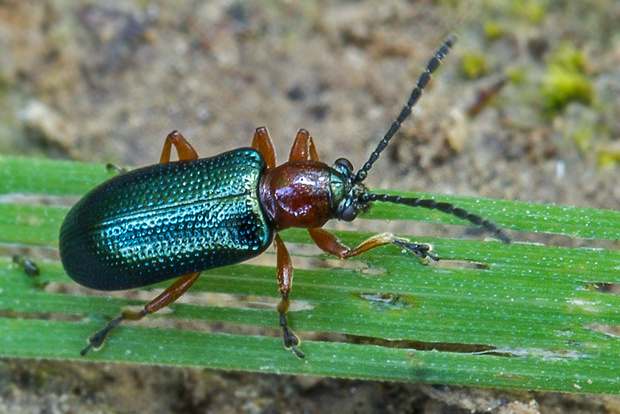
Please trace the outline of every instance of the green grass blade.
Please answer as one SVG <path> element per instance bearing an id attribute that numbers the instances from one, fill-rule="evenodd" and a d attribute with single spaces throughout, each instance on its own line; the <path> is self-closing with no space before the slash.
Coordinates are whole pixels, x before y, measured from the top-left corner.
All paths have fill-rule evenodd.
<path id="1" fill-rule="evenodd" d="M 71 359 L 195 366 L 225 369 L 416 382 L 620 394 L 620 295 L 610 293 L 620 284 L 620 255 L 616 241 L 620 238 L 620 212 L 434 195 L 491 219 L 504 228 L 602 240 L 610 248 L 572 248 L 515 242 L 508 246 L 494 241 L 425 238 L 441 258 L 440 265 L 423 266 L 413 257 L 392 246 L 374 250 L 356 259 L 356 267 L 341 267 L 316 248 L 294 249 L 294 263 L 320 263 L 322 267 L 297 265 L 289 322 L 303 340 L 301 347 L 308 357 L 302 361 L 283 349 L 275 311 L 278 302 L 275 268 L 258 264 L 242 264 L 205 272 L 191 291 L 194 301 L 171 304 L 172 313 L 152 314 L 145 323 L 127 323 L 114 332 L 101 352 L 91 352 L 86 358 L 78 357 L 86 338 L 125 307 L 145 304 L 128 296 L 87 296 L 66 275 L 57 259 L 38 259 L 34 254 L 56 251 L 58 230 L 67 208 L 57 197 L 69 197 L 67 204 L 110 176 L 101 165 L 0 157 L 0 357 Z M 441 224 L 464 224 L 440 212 L 378 204 L 364 218 L 426 221 Z M 9 259 L 14 251 L 30 247 L 44 247 L 33 253 L 42 273 L 39 277 L 29 277 Z M 183 326 L 183 329 L 144 326 L 174 320 L 191 326 L 225 326 L 214 333 Z M 288 243 L 311 244 L 306 232 L 293 230 L 282 233 Z M 349 232 L 337 232 L 344 242 L 354 245 L 370 235 Z M 143 290 L 162 289 L 165 283 Z M 265 255 L 275 263 L 272 252 Z"/>

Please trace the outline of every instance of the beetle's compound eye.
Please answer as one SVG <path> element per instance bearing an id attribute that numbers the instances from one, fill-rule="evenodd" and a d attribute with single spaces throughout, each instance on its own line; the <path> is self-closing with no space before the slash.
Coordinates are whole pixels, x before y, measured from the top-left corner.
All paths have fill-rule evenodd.
<path id="1" fill-rule="evenodd" d="M 335 169 L 342 173 L 346 176 L 349 177 L 352 175 L 353 171 L 353 166 L 351 162 L 347 159 L 343 158 L 338 158 L 334 163 L 334 169 Z"/>
<path id="2" fill-rule="evenodd" d="M 349 198 L 347 198 L 341 202 L 338 211 L 338 219 L 349 222 L 354 220 L 357 217 L 359 210 L 356 202 Z"/>
<path id="3" fill-rule="evenodd" d="M 348 222 L 352 221 L 357 218 L 358 212 L 356 207 L 353 203 L 343 210 L 342 214 L 341 219 Z"/>

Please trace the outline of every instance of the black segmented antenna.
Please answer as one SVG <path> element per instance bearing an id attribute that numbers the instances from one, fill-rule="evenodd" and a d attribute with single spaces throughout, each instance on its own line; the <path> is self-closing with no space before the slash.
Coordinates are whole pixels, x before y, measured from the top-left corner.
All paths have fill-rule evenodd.
<path id="1" fill-rule="evenodd" d="M 449 203 L 436 201 L 432 199 L 409 198 L 392 195 L 368 193 L 360 196 L 360 201 L 367 202 L 379 201 L 406 205 L 412 207 L 419 207 L 436 210 L 453 215 L 461 219 L 466 220 L 474 224 L 483 228 L 505 243 L 510 243 L 510 238 L 496 225 L 480 216 L 471 213 L 463 209 L 456 207 Z"/>
<path id="2" fill-rule="evenodd" d="M 383 138 L 362 168 L 356 174 L 353 180 L 354 184 L 364 181 L 369 171 L 389 142 L 398 131 L 405 120 L 410 116 L 413 107 L 422 95 L 423 90 L 429 83 L 432 73 L 436 71 L 447 54 L 457 40 L 457 36 L 453 35 L 446 40 L 426 66 L 426 70 L 421 75 L 406 104 Z M 444 202 L 438 202 L 432 199 L 409 198 L 391 195 L 370 193 L 366 191 L 359 195 L 358 202 L 365 203 L 378 201 L 436 210 L 453 215 L 483 228 L 505 243 L 510 243 L 510 238 L 498 226 L 478 215 L 473 214 L 465 210 Z"/>
<path id="3" fill-rule="evenodd" d="M 365 180 L 369 171 L 378 158 L 380 154 L 387 146 L 392 137 L 397 133 L 400 128 L 402 123 L 410 116 L 412 109 L 422 95 L 422 91 L 428 84 L 431 78 L 431 74 L 439 67 L 442 60 L 447 54 L 457 40 L 457 35 L 451 35 L 437 51 L 427 65 L 426 69 L 419 78 L 416 86 L 413 90 L 406 104 L 383 138 L 362 168 L 356 174 L 354 182 L 359 183 Z"/>

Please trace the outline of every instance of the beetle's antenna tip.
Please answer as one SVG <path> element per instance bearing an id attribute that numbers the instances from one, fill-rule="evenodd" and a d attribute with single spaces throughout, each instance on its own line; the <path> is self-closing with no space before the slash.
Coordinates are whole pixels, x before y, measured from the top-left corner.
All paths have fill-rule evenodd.
<path id="1" fill-rule="evenodd" d="M 402 123 L 410 116 L 412 109 L 421 97 L 424 89 L 428 84 L 431 78 L 432 73 L 436 71 L 439 66 L 457 40 L 457 36 L 452 34 L 435 53 L 427 65 L 425 70 L 420 77 L 407 102 L 396 119 L 392 124 L 388 131 L 380 142 L 375 150 L 361 169 L 355 175 L 354 182 L 360 183 L 366 179 L 369 171 L 378 158 L 382 151 L 386 148 L 393 136 L 397 133 L 400 128 Z"/>

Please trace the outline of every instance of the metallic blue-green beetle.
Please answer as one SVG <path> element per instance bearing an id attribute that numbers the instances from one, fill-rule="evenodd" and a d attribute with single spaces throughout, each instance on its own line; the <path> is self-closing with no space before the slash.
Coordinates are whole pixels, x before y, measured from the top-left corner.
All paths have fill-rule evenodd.
<path id="1" fill-rule="evenodd" d="M 275 152 L 266 128 L 256 130 L 251 148 L 244 148 L 201 160 L 190 144 L 176 130 L 167 136 L 159 164 L 121 174 L 97 187 L 75 205 L 62 224 L 59 244 L 62 263 L 69 276 L 82 285 L 99 290 L 119 290 L 139 287 L 174 278 L 175 282 L 138 312 L 126 311 L 88 339 L 90 343 L 81 353 L 101 347 L 109 332 L 125 319 L 137 320 L 170 304 L 188 290 L 203 270 L 240 262 L 259 255 L 274 241 L 276 246 L 278 286 L 282 299 L 278 306 L 285 347 L 292 349 L 299 358 L 305 356 L 298 347 L 299 340 L 288 326 L 286 315 L 293 274 L 290 255 L 277 232 L 290 227 L 305 228 L 319 248 L 340 258 L 353 257 L 376 247 L 390 243 L 409 250 L 421 258 L 437 259 L 428 245 L 414 243 L 387 233 L 377 235 L 350 249 L 322 227 L 330 219 L 352 221 L 374 201 L 388 202 L 443 211 L 483 227 L 507 243 L 510 239 L 493 223 L 451 205 L 430 200 L 371 193 L 363 183 L 374 163 L 408 116 L 434 72 L 456 39 L 451 36 L 436 53 L 419 79 L 406 105 L 363 167 L 355 173 L 350 161 L 340 158 L 331 167 L 319 161 L 312 138 L 305 129 L 299 131 L 291 150 L 289 161 L 279 166 L 275 166 Z M 177 149 L 180 161 L 170 162 L 171 146 Z"/>

